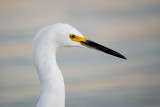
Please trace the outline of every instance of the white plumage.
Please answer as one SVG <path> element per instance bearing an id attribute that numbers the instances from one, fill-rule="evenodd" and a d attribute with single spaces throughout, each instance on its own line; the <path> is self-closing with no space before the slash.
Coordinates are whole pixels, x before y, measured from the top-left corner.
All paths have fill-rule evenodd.
<path id="1" fill-rule="evenodd" d="M 44 28 L 39 31 L 36 35 L 33 41 L 33 60 L 35 64 L 39 76 L 40 84 L 40 97 L 38 102 L 37 107 L 65 107 L 65 89 L 64 84 L 63 77 L 58 66 L 57 67 L 56 58 L 56 52 L 59 47 L 67 47 L 72 46 L 81 47 L 88 46 L 86 47 L 91 47 L 104 52 L 115 56 L 120 57 L 125 59 L 125 57 L 108 48 L 107 48 L 92 41 L 87 40 L 80 32 L 71 26 L 67 24 L 58 23 L 58 24 L 51 25 Z"/>

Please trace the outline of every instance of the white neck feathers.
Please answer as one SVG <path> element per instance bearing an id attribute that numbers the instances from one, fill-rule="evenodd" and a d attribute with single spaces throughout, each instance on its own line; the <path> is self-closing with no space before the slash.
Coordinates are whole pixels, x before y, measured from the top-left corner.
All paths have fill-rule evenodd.
<path id="1" fill-rule="evenodd" d="M 65 105 L 65 92 L 64 81 L 61 73 L 58 66 L 57 67 L 56 58 L 56 52 L 57 46 L 53 46 L 55 45 L 48 41 L 47 42 L 43 41 L 41 42 L 39 42 L 39 44 L 34 45 L 33 52 L 34 63 L 35 63 L 37 71 L 39 75 L 40 84 L 41 92 L 38 104 L 37 103 L 37 107 L 64 107 Z"/>

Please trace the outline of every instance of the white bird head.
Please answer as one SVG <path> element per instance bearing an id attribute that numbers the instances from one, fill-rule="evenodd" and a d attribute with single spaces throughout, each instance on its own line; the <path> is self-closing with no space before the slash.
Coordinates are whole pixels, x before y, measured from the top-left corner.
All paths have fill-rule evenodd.
<path id="1" fill-rule="evenodd" d="M 80 32 L 73 27 L 67 24 L 59 23 L 58 24 L 54 24 L 46 27 L 39 31 L 33 41 L 34 48 L 38 44 L 52 46 L 52 45 L 57 48 L 60 47 L 75 47 L 73 46 L 80 47 L 87 47 L 101 51 L 114 56 L 121 58 L 126 59 L 125 57 L 117 52 L 110 49 L 106 47 L 94 42 L 90 40 L 87 40 L 87 38 L 83 36 Z"/>
<path id="2" fill-rule="evenodd" d="M 41 93 L 39 101 L 37 105 L 37 107 L 64 107 L 65 105 L 65 91 L 63 78 L 59 68 L 57 65 L 56 60 L 56 52 L 57 48 L 62 47 L 74 47 L 72 46 L 81 47 L 87 47 L 98 50 L 111 55 L 121 58 L 126 59 L 124 56 L 106 47 L 87 39 L 87 38 L 83 36 L 80 32 L 73 27 L 67 24 L 58 23 L 60 24 L 56 24 L 48 26 L 40 30 L 35 37 L 33 41 L 33 59 L 37 69 L 39 76 L 41 88 Z"/>

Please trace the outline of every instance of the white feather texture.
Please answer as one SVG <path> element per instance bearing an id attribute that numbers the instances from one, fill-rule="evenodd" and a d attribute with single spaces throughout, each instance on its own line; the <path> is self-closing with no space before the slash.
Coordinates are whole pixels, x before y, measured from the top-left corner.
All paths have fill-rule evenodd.
<path id="1" fill-rule="evenodd" d="M 41 87 L 40 93 L 40 97 L 38 102 L 37 107 L 65 107 L 65 89 L 63 77 L 59 68 L 57 65 L 56 60 L 56 51 L 59 47 L 74 46 L 82 47 L 80 43 L 72 41 L 69 37 L 69 34 L 73 34 L 83 37 L 83 36 L 81 33 L 71 26 L 67 24 L 57 23 L 59 24 L 54 24 L 46 27 L 40 30 L 36 35 L 33 41 L 33 60 L 35 64 L 39 76 L 40 84 L 40 89 Z"/>

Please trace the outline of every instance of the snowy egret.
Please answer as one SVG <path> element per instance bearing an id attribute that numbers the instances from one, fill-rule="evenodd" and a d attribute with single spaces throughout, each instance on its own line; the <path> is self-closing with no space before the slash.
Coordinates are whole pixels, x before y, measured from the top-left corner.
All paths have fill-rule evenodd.
<path id="1" fill-rule="evenodd" d="M 38 72 L 40 83 L 40 97 L 38 102 L 37 107 L 65 107 L 65 88 L 64 84 L 63 77 L 59 68 L 57 65 L 56 60 L 56 50 L 60 47 L 74 47 L 72 46 L 81 47 L 87 47 L 101 51 L 111 55 L 113 55 L 120 58 L 126 59 L 124 56 L 108 48 L 101 45 L 90 40 L 88 40 L 77 30 L 73 27 L 67 24 L 59 23 L 57 24 L 50 25 L 41 29 L 36 35 L 33 41 L 33 60 L 35 64 L 37 72 Z"/>

